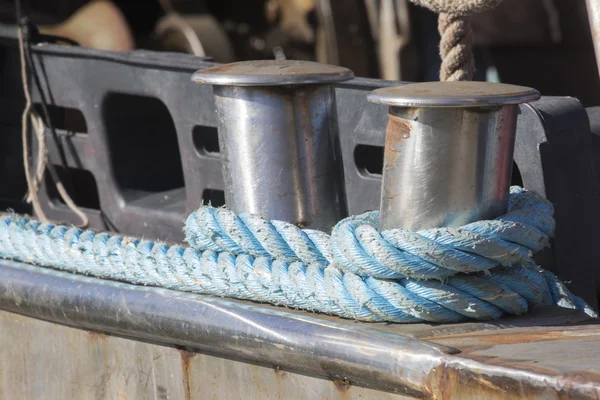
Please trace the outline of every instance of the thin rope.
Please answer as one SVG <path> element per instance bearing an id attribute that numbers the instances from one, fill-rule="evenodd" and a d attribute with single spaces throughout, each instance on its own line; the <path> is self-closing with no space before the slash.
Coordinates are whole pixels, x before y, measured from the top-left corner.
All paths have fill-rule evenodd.
<path id="1" fill-rule="evenodd" d="M 58 174 L 52 164 L 47 163 L 46 136 L 41 122 L 41 118 L 32 112 L 32 104 L 27 71 L 27 65 L 33 70 L 33 63 L 31 59 L 31 55 L 27 53 L 29 49 L 25 41 L 23 30 L 24 23 L 21 18 L 21 1 L 17 0 L 16 5 L 19 49 L 22 85 L 25 99 L 25 107 L 22 116 L 22 131 L 23 161 L 28 190 L 27 200 L 31 202 L 35 213 L 41 221 L 47 222 L 48 218 L 42 208 L 39 199 L 39 187 L 45 171 L 47 169 L 54 184 L 60 196 L 68 207 L 76 214 L 81 221 L 78 227 L 87 227 L 89 223 L 88 217 L 77 205 L 72 199 L 66 190 Z M 28 135 L 28 118 L 30 115 L 38 142 L 37 167 L 35 177 L 32 176 L 30 164 L 29 144 Z M 42 101 L 42 107 L 49 126 L 52 124 L 44 101 Z M 38 82 L 38 90 L 43 91 Z"/>
<path id="2" fill-rule="evenodd" d="M 413 232 L 398 229 L 377 233 L 377 212 L 346 218 L 336 225 L 331 236 L 319 231 L 305 230 L 284 222 L 268 221 L 253 215 L 237 215 L 227 210 L 204 206 L 190 215 L 185 224 L 186 237 L 191 248 L 44 223 L 13 214 L 0 219 L 0 257 L 92 276 L 183 291 L 263 302 L 360 320 L 406 323 L 426 321 L 440 323 L 494 319 L 506 314 L 522 314 L 534 307 L 551 304 L 582 310 L 594 317 L 596 312 L 574 295 L 551 273 L 538 268 L 528 254 L 547 245 L 553 230 L 552 205 L 543 198 L 519 188 L 512 188 L 509 213 L 497 219 L 472 223 L 457 229 L 444 228 Z"/>
<path id="3" fill-rule="evenodd" d="M 28 191 L 26 202 L 30 203 L 33 201 L 33 197 L 32 193 L 38 193 L 41 184 L 44 176 L 47 162 L 47 151 L 46 142 L 44 137 L 45 133 L 44 124 L 42 118 L 34 112 L 30 112 L 30 121 L 36 135 L 38 145 L 37 148 L 37 154 L 36 159 L 37 159 L 35 175 L 33 181 L 33 189 Z"/>
<path id="4" fill-rule="evenodd" d="M 28 198 L 30 198 L 35 213 L 41 221 L 46 222 L 48 221 L 39 201 L 37 186 L 31 173 L 28 137 L 28 119 L 31 110 L 32 104 L 28 82 L 27 71 L 25 57 L 25 48 L 22 28 L 20 18 L 18 21 L 18 34 L 21 76 L 25 101 L 25 107 L 22 116 L 22 137 L 23 155 L 25 175 L 29 193 Z M 20 2 L 17 2 L 17 12 L 19 18 L 20 16 Z"/>

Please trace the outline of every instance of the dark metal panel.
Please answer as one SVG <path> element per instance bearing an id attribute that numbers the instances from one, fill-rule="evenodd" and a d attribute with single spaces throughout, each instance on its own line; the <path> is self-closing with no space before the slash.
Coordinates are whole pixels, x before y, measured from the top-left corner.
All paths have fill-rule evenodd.
<path id="1" fill-rule="evenodd" d="M 40 71 L 46 97 L 54 105 L 79 109 L 87 120 L 88 132 L 84 143 L 70 147 L 64 139 L 60 141 L 70 164 L 82 159 L 97 181 L 101 210 L 89 210 L 92 229 L 119 231 L 126 234 L 173 241 L 182 241 L 181 221 L 207 198 L 206 194 L 224 189 L 218 153 L 207 154 L 198 149 L 193 134 L 210 135 L 216 126 L 212 87 L 191 84 L 190 76 L 196 69 L 215 64 L 190 56 L 148 52 L 112 53 L 79 48 L 45 44 L 34 47 L 35 59 Z M 552 250 L 539 259 L 542 265 L 557 272 L 563 280 L 572 281 L 571 288 L 593 306 L 597 304 L 594 278 L 590 279 L 597 257 L 594 247 L 594 227 L 600 224 L 598 201 L 600 181 L 597 162 L 591 152 L 593 146 L 588 119 L 584 109 L 575 98 L 553 97 L 520 107 L 515 158 L 525 187 L 546 195 L 556 206 L 557 231 Z M 400 83 L 371 79 L 358 79 L 336 85 L 337 108 L 348 208 L 351 215 L 379 208 L 381 175 L 357 165 L 360 146 L 368 145 L 373 152 L 361 156 L 376 165 L 384 154 L 376 152 L 383 147 L 387 108 L 366 102 L 366 94 L 374 89 Z M 118 176 L 128 168 L 114 165 L 115 145 L 134 163 L 149 161 L 145 148 L 149 139 L 112 145 L 109 141 L 128 136 L 138 125 L 145 126 L 154 113 L 137 110 L 135 118 L 124 118 L 121 114 L 114 122 L 105 111 L 106 98 L 114 93 L 127 99 L 145 96 L 160 103 L 171 121 L 175 135 L 170 140 L 165 132 L 165 142 L 175 140 L 179 154 L 175 162 L 183 173 L 183 181 L 175 187 L 141 194 L 120 186 Z M 53 203 L 44 187 L 40 197 L 50 219 L 77 224 L 77 219 L 64 205 Z M 3 38 L 2 43 L 10 63 L 18 65 L 15 40 Z M 50 139 L 50 159 L 59 164 L 58 146 Z M 3 133 L 19 135 L 12 126 L 2 125 Z M 134 105 L 124 101 L 123 114 L 135 109 Z M 163 165 L 166 160 L 154 157 L 152 165 Z M 7 68 L 15 75 L 19 68 Z M 18 80 L 18 74 L 5 80 Z"/>
<path id="2" fill-rule="evenodd" d="M 172 241 L 182 241 L 181 223 L 187 212 L 201 204 L 204 186 L 219 190 L 220 168 L 211 168 L 215 161 L 199 155 L 194 146 L 191 133 L 195 125 L 215 126 L 211 87 L 201 88 L 190 83 L 191 72 L 212 64 L 200 58 L 188 56 L 147 52 L 117 53 L 102 52 L 52 45 L 41 45 L 34 49 L 34 56 L 44 87 L 44 95 L 51 104 L 78 109 L 85 117 L 88 127 L 88 150 L 79 157 L 85 159 L 99 186 L 101 212 L 110 223 L 91 227 L 97 229 L 108 229 Z M 119 176 L 125 168 L 115 165 L 115 147 L 131 143 L 118 137 L 128 134 L 126 129 L 135 130 L 144 117 L 143 110 L 135 110 L 137 98 L 142 106 L 154 98 L 163 104 L 176 132 L 176 147 L 180 150 L 176 162 L 183 170 L 185 189 L 176 193 L 168 191 L 147 193 L 133 192 L 119 182 Z M 136 111 L 138 116 L 129 117 L 107 112 L 111 96 L 120 96 L 124 99 L 119 105 L 132 98 L 131 110 L 123 110 L 124 114 Z M 70 223 L 77 223 L 78 219 L 63 206 L 45 203 L 49 218 L 65 220 Z M 161 146 L 141 140 L 129 149 L 131 160 L 144 159 L 147 146 Z M 55 148 L 50 148 L 50 158 L 57 163 L 59 158 Z M 147 118 L 153 118 L 152 110 L 148 110 Z M 157 159 L 153 164 L 160 165 L 162 161 Z M 61 213 L 56 211 L 61 208 L 65 208 Z M 120 129 L 115 133 L 117 123 Z"/>
<path id="3" fill-rule="evenodd" d="M 598 278 L 597 226 L 600 226 L 600 181 L 598 177 L 597 165 L 592 153 L 592 136 L 586 111 L 577 99 L 568 97 L 546 97 L 534 103 L 523 105 L 518 121 L 515 155 L 515 160 L 525 187 L 546 196 L 553 204 L 555 208 L 556 229 L 551 251 L 546 258 L 541 260 L 546 268 L 551 269 L 563 280 L 569 282 L 569 287 L 593 307 L 598 305 L 597 295 L 598 291 L 595 282 Z"/>

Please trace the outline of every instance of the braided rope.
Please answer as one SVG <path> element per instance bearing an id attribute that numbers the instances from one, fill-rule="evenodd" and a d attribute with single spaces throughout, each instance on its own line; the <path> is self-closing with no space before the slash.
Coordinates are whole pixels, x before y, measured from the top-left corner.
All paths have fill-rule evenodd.
<path id="1" fill-rule="evenodd" d="M 440 55 L 442 62 L 440 69 L 440 81 L 468 81 L 472 80 L 475 72 L 475 66 L 472 48 L 472 41 L 473 35 L 471 25 L 471 17 L 454 14 L 444 13 L 440 13 L 438 20 L 438 29 L 441 37 L 440 46 Z"/>
<path id="2" fill-rule="evenodd" d="M 439 228 L 413 232 L 400 229 L 389 230 L 380 234 L 377 229 L 378 212 L 370 212 L 344 219 L 334 227 L 331 236 L 319 231 L 301 229 L 291 224 L 279 221 L 268 221 L 254 215 L 238 215 L 226 209 L 203 207 L 190 215 L 185 224 L 186 240 L 193 248 L 238 254 L 248 254 L 254 257 L 266 257 L 307 264 L 334 264 L 342 270 L 364 277 L 372 277 L 382 279 L 442 279 L 456 274 L 485 271 L 500 265 L 510 266 L 528 258 L 531 252 L 537 252 L 548 245 L 550 236 L 554 230 L 553 207 L 549 202 L 540 196 L 517 187 L 512 187 L 508 213 L 492 221 L 478 221 L 459 228 Z"/>
<path id="3" fill-rule="evenodd" d="M 550 304 L 585 310 L 589 315 L 596 315 L 583 301 L 575 296 L 551 273 L 537 268 L 528 254 L 545 246 L 553 229 L 552 205 L 535 194 L 514 188 L 511 195 L 509 213 L 495 220 L 478 222 L 456 229 L 434 229 L 413 233 L 395 229 L 379 234 L 376 229 L 377 213 L 373 212 L 343 220 L 335 227 L 331 236 L 322 232 L 300 229 L 290 224 L 248 215 L 238 216 L 228 210 L 203 207 L 188 217 L 185 228 L 186 237 L 192 248 L 43 223 L 12 214 L 0 220 L 0 256 L 34 264 L 97 277 L 197 293 L 258 301 L 367 321 L 414 322 L 427 321 L 441 323 L 456 322 L 469 319 L 484 320 L 497 318 L 504 314 L 523 314 L 531 307 Z"/>
<path id="4" fill-rule="evenodd" d="M 438 29 L 441 37 L 440 52 L 442 63 L 440 70 L 440 81 L 469 81 L 473 79 L 475 68 L 474 59 L 472 51 L 472 42 L 471 15 L 480 12 L 493 9 L 503 0 L 410 0 L 416 4 L 426 7 L 439 14 L 438 23 Z"/>

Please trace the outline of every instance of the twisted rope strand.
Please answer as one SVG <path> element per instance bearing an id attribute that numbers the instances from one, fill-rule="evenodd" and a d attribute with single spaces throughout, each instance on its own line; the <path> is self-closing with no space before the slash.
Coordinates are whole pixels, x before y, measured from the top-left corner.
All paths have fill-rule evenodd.
<path id="1" fill-rule="evenodd" d="M 334 227 L 331 236 L 322 232 L 303 230 L 293 225 L 277 221 L 267 221 L 258 216 L 238 215 L 228 210 L 202 207 L 188 217 L 184 229 L 188 243 L 199 250 L 211 250 L 236 254 L 249 254 L 255 257 L 265 256 L 295 262 L 324 265 L 330 263 L 349 273 L 382 279 L 412 278 L 417 279 L 443 279 L 460 272 L 469 273 L 489 270 L 500 265 L 510 265 L 527 259 L 530 252 L 536 252 L 547 246 L 554 227 L 552 204 L 542 197 L 518 187 L 512 187 L 509 199 L 509 212 L 495 220 L 474 222 L 459 228 L 439 228 L 413 232 L 400 229 L 389 230 L 380 234 L 377 229 L 378 211 L 344 219 Z M 210 221 L 204 225 L 197 221 Z"/>
<path id="2" fill-rule="evenodd" d="M 162 243 L 48 224 L 13 215 L 0 219 L 0 256 L 34 264 L 97 277 L 197 293 L 263 302 L 368 321 L 449 323 L 471 319 L 484 320 L 497 318 L 504 314 L 522 314 L 532 307 L 549 304 L 557 304 L 564 307 L 582 309 L 591 315 L 596 315 L 583 301 L 575 296 L 550 272 L 538 269 L 526 253 L 547 246 L 552 207 L 544 198 L 513 187 L 508 214 L 492 221 L 481 221 L 456 229 L 441 228 L 413 233 L 397 230 L 378 233 L 376 228 L 377 214 L 373 212 L 341 221 L 330 236 L 322 232 L 304 231 L 292 225 L 275 221 L 266 221 L 255 216 L 238 216 L 226 210 L 203 207 L 186 220 L 186 236 L 193 247 L 171 246 Z M 517 217 L 525 210 L 538 214 L 524 222 Z M 528 237 L 524 239 L 517 234 L 522 228 Z M 470 271 L 469 275 L 456 271 L 461 268 Z"/>
<path id="3" fill-rule="evenodd" d="M 471 17 L 448 13 L 440 13 L 438 20 L 438 29 L 441 37 L 440 46 L 440 55 L 442 62 L 440 70 L 440 81 L 469 81 L 473 79 L 475 69 L 475 65 L 472 50 L 472 39 L 473 35 L 471 25 Z"/>
<path id="4" fill-rule="evenodd" d="M 473 79 L 475 69 L 472 48 L 473 33 L 471 27 L 471 16 L 476 13 L 492 9 L 498 5 L 502 0 L 410 0 L 415 4 L 426 7 L 439 14 L 438 23 L 438 29 L 441 37 L 440 52 L 442 63 L 440 70 L 440 81 L 469 81 Z"/>

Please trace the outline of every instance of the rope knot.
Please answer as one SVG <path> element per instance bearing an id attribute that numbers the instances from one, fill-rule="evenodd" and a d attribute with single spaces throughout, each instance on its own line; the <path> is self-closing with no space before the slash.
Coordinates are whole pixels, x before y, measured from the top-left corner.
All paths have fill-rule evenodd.
<path id="1" fill-rule="evenodd" d="M 461 273 L 470 273 L 486 271 L 498 266 L 510 266 L 519 263 L 528 258 L 531 252 L 536 252 L 547 246 L 554 228 L 553 209 L 551 203 L 537 194 L 515 187 L 511 189 L 509 212 L 495 220 L 479 221 L 465 225 L 459 228 L 438 228 L 412 232 L 401 229 L 388 230 L 380 233 L 377 229 L 378 211 L 344 219 L 335 226 L 331 238 L 331 243 L 334 260 L 339 267 L 347 272 L 383 279 L 411 278 L 416 279 L 442 279 Z"/>

